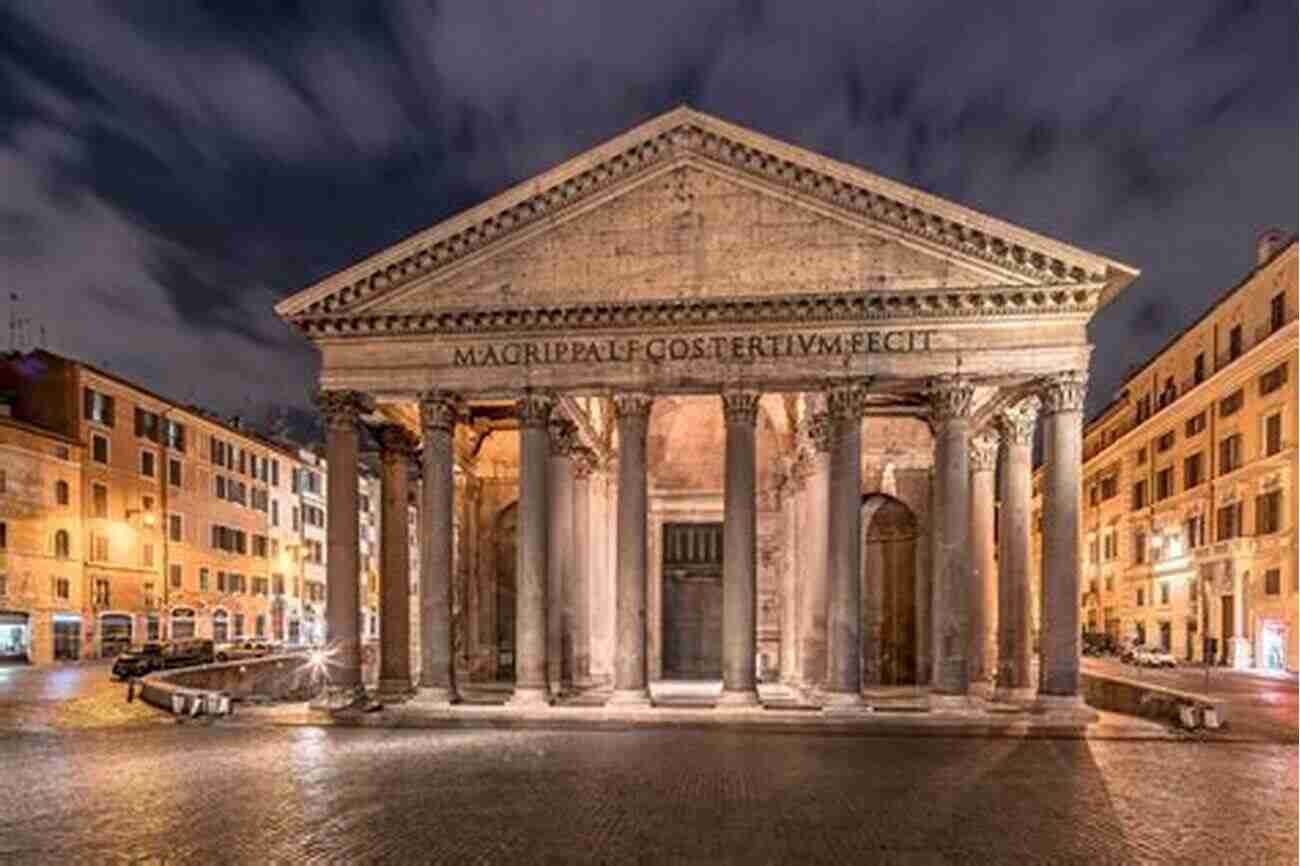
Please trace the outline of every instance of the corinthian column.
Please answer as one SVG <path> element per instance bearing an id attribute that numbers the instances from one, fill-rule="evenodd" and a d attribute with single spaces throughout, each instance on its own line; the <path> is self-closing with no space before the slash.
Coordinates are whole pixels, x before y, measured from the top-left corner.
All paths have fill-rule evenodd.
<path id="1" fill-rule="evenodd" d="M 594 546 L 590 498 L 591 476 L 597 466 L 596 456 L 589 448 L 577 447 L 573 455 L 573 536 L 572 593 L 565 596 L 573 599 L 573 674 L 576 686 L 586 688 L 591 686 L 591 627 L 592 559 Z"/>
<path id="2" fill-rule="evenodd" d="M 398 700 L 408 697 L 412 687 L 410 653 L 410 550 L 408 508 L 410 458 L 415 448 L 415 438 L 399 425 L 389 424 L 380 429 L 382 474 L 381 531 L 381 640 L 379 694 L 384 700 Z"/>
<path id="3" fill-rule="evenodd" d="M 619 446 L 617 504 L 616 648 L 614 662 L 614 691 L 610 703 L 645 705 L 649 700 L 646 651 L 647 511 L 646 441 L 652 402 L 651 395 L 643 393 L 622 393 L 614 397 Z"/>
<path id="4" fill-rule="evenodd" d="M 986 432 L 972 437 L 969 457 L 970 473 L 971 562 L 969 592 L 969 630 L 968 639 L 969 679 L 972 692 L 986 699 L 992 699 L 997 660 L 998 580 L 994 543 L 995 481 L 994 473 L 998 447 L 997 433 Z"/>
<path id="5" fill-rule="evenodd" d="M 516 407 L 520 426 L 520 478 L 515 613 L 515 690 L 510 703 L 516 705 L 532 705 L 550 702 L 552 696 L 548 687 L 548 660 L 547 602 L 549 559 L 548 489 L 549 420 L 555 401 L 551 394 L 529 391 L 519 400 Z"/>
<path id="6" fill-rule="evenodd" d="M 422 433 L 422 499 L 420 511 L 420 589 L 421 667 L 416 701 L 443 706 L 456 698 L 451 625 L 452 593 L 454 481 L 453 437 L 460 404 L 457 395 L 431 389 L 420 396 L 420 410 Z"/>
<path id="7" fill-rule="evenodd" d="M 970 537 L 969 455 L 969 423 L 974 389 L 969 382 L 957 377 L 943 377 L 932 382 L 929 390 L 932 423 L 936 431 L 935 455 L 936 491 L 939 505 L 934 525 L 936 535 L 934 571 L 938 604 L 933 612 L 937 641 L 932 701 L 937 707 L 964 702 L 968 687 L 967 652 Z"/>
<path id="8" fill-rule="evenodd" d="M 800 639 L 800 665 L 801 685 L 808 693 L 817 692 L 824 686 L 828 669 L 827 644 L 827 614 L 829 598 L 828 570 L 829 510 L 829 453 L 831 449 L 832 429 L 831 419 L 823 410 L 811 414 L 808 432 L 810 441 L 809 462 L 804 488 L 805 514 L 804 528 L 799 542 L 802 555 L 800 566 L 805 585 L 801 594 Z"/>
<path id="9" fill-rule="evenodd" d="M 348 694 L 355 699 L 363 699 L 359 589 L 359 529 L 358 490 L 359 418 L 372 408 L 369 398 L 356 391 L 320 391 L 315 399 L 326 426 L 327 490 L 327 580 L 326 613 L 327 638 L 332 651 L 328 677 L 336 693 Z"/>
<path id="10" fill-rule="evenodd" d="M 1083 371 L 1071 371 L 1048 379 L 1043 383 L 1041 392 L 1044 421 L 1044 467 L 1043 505 L 1041 666 L 1038 701 L 1045 705 L 1079 705 L 1080 605 L 1079 517 L 1082 456 L 1082 414 L 1088 376 Z"/>
<path id="11" fill-rule="evenodd" d="M 828 393 L 827 404 L 832 423 L 830 462 L 828 560 L 829 588 L 828 626 L 829 664 L 826 688 L 828 706 L 851 706 L 861 703 L 862 604 L 861 599 L 861 431 L 866 392 L 865 384 L 834 389 Z"/>
<path id="12" fill-rule="evenodd" d="M 576 425 L 566 418 L 552 417 L 549 426 L 549 443 L 548 482 L 549 500 L 547 652 L 549 685 L 553 694 L 557 696 L 573 684 L 573 550 L 573 479 L 571 454 L 576 444 Z"/>
<path id="13" fill-rule="evenodd" d="M 723 686 L 721 704 L 756 704 L 756 533 L 755 430 L 760 394 L 748 391 L 729 391 L 721 394 L 726 425 L 723 575 Z"/>
<path id="14" fill-rule="evenodd" d="M 1031 542 L 1030 535 L 1032 488 L 1032 441 L 1040 403 L 1037 397 L 1031 397 L 995 415 L 994 423 L 1000 435 L 998 455 L 1002 492 L 998 518 L 999 558 L 998 617 L 999 649 L 996 697 L 1000 700 L 1022 702 L 1032 699 L 1036 690 L 1031 678 L 1032 658 L 1032 593 L 1030 559 Z"/>

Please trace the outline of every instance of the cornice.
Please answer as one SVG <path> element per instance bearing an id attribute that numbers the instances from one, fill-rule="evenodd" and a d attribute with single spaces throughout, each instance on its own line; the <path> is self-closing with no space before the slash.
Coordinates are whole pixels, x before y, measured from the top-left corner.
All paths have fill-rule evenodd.
<path id="1" fill-rule="evenodd" d="M 819 202 L 931 248 L 938 248 L 1023 278 L 1036 286 L 1104 284 L 1103 302 L 1138 275 L 1136 270 L 1034 234 L 865 171 L 734 126 L 689 109 L 678 109 L 635 129 L 485 203 L 324 280 L 277 305 L 276 312 L 292 322 L 339 313 L 444 270 L 543 221 L 554 221 L 563 213 L 667 163 L 689 159 L 724 168 L 809 201 Z"/>
<path id="2" fill-rule="evenodd" d="M 1090 315 L 1097 307 L 1105 286 L 1095 283 L 1041 289 L 1021 286 L 923 291 L 874 291 L 801 295 L 668 299 L 614 303 L 462 308 L 415 314 L 312 314 L 292 320 L 306 336 L 319 339 L 386 334 L 419 335 L 465 335 L 530 332 L 633 329 L 775 322 L 868 322 L 906 320 L 994 319 L 1038 315 Z"/>

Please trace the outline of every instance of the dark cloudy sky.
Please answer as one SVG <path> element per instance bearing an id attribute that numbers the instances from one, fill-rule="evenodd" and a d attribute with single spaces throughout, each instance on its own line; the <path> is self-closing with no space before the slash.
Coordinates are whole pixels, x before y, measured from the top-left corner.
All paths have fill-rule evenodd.
<path id="1" fill-rule="evenodd" d="M 1141 280 L 1094 321 L 1093 409 L 1107 402 L 1126 371 L 1194 318 L 1253 265 L 1253 239 L 1266 225 L 1297 226 L 1297 3 L 1273 2 L 838 2 L 550 2 L 370 3 L 7 0 L 0 7 L 0 290 L 17 292 L 33 338 L 44 323 L 49 347 L 99 363 L 180 399 L 257 417 L 277 403 L 306 408 L 315 354 L 272 315 L 272 303 L 329 273 L 681 102 L 1140 267 Z"/>

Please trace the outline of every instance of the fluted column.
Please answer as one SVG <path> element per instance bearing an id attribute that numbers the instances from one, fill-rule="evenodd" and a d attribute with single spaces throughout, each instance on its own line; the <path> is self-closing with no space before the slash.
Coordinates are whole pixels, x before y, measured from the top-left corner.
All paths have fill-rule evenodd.
<path id="1" fill-rule="evenodd" d="M 520 426 L 520 467 L 515 614 L 515 690 L 510 703 L 516 705 L 531 705 L 550 702 L 552 696 L 548 684 L 548 652 L 547 605 L 549 563 L 548 472 L 549 440 L 548 425 L 555 401 L 551 394 L 529 391 L 517 402 L 516 408 Z"/>
<path id="2" fill-rule="evenodd" d="M 421 668 L 416 700 L 425 703 L 444 705 L 456 698 L 451 620 L 452 611 L 454 487 L 454 434 L 460 403 L 455 394 L 431 389 L 420 396 L 420 411 L 422 434 L 422 475 L 420 520 L 420 590 Z"/>
<path id="3" fill-rule="evenodd" d="M 591 476 L 597 466 L 597 458 L 589 448 L 577 447 L 573 454 L 573 563 L 572 570 L 573 628 L 573 673 L 575 685 L 581 689 L 592 686 L 591 669 L 591 584 L 593 547 L 591 506 L 590 502 Z"/>
<path id="4" fill-rule="evenodd" d="M 967 659 L 969 560 L 970 555 L 969 432 L 973 388 L 968 381 L 954 376 L 937 379 L 930 385 L 931 419 L 936 432 L 935 455 L 936 491 L 939 504 L 934 524 L 936 560 L 934 564 L 936 605 L 933 615 L 937 636 L 932 701 L 937 706 L 964 701 L 968 688 Z"/>
<path id="5" fill-rule="evenodd" d="M 998 521 L 999 532 L 998 623 L 999 645 L 996 699 L 1021 703 L 1032 699 L 1037 691 L 1032 676 L 1033 649 L 1032 642 L 1031 512 L 1032 506 L 1032 443 L 1040 402 L 1037 397 L 1030 397 L 996 414 L 994 423 L 999 433 L 998 470 L 1002 485 Z"/>
<path id="6" fill-rule="evenodd" d="M 1080 505 L 1082 452 L 1082 414 L 1088 376 L 1083 371 L 1072 371 L 1052 377 L 1043 383 L 1041 394 L 1044 423 L 1044 452 L 1042 580 L 1039 703 L 1079 705 L 1080 607 L 1079 509 Z"/>
<path id="7" fill-rule="evenodd" d="M 862 601 L 861 596 L 861 421 L 865 406 L 866 386 L 855 385 L 834 389 L 828 393 L 827 406 L 832 422 L 829 489 L 828 573 L 829 577 L 828 632 L 829 663 L 826 688 L 828 706 L 861 704 Z"/>
<path id="8" fill-rule="evenodd" d="M 382 475 L 381 508 L 381 549 L 380 618 L 381 640 L 379 688 L 381 699 L 392 700 L 408 697 L 412 687 L 410 649 L 410 547 L 408 509 L 410 458 L 415 448 L 415 438 L 399 425 L 389 424 L 380 429 Z"/>
<path id="9" fill-rule="evenodd" d="M 971 560 L 969 594 L 969 627 L 967 652 L 971 692 L 987 699 L 992 697 L 997 664 L 998 580 L 994 541 L 995 501 L 995 470 L 999 438 L 995 432 L 985 432 L 972 437 L 969 457 L 970 479 Z"/>
<path id="10" fill-rule="evenodd" d="M 358 493 L 359 421 L 361 415 L 372 408 L 369 398 L 356 391 L 320 391 L 315 399 L 326 426 L 327 492 L 327 570 L 326 616 L 327 640 L 332 650 L 328 678 L 336 691 L 352 693 L 357 698 L 363 697 L 359 589 L 359 526 Z"/>
<path id="11" fill-rule="evenodd" d="M 804 584 L 801 596 L 800 641 L 801 686 L 807 691 L 816 692 L 824 687 L 828 668 L 827 641 L 827 615 L 829 600 L 828 568 L 830 451 L 832 427 L 829 417 L 823 410 L 810 415 L 808 433 L 811 446 L 804 489 L 805 515 L 804 528 L 799 540 L 802 554 L 800 563 Z"/>
<path id="12" fill-rule="evenodd" d="M 619 444 L 617 506 L 616 645 L 614 663 L 614 691 L 610 703 L 625 704 L 646 704 L 649 699 L 647 676 L 647 618 L 646 613 L 647 583 L 647 490 L 646 439 L 653 400 L 650 394 L 633 392 L 614 395 L 614 400 Z"/>
<path id="13" fill-rule="evenodd" d="M 724 392 L 721 396 L 726 427 L 723 563 L 723 704 L 757 704 L 756 681 L 756 492 L 755 469 L 756 450 L 755 429 L 760 395 L 756 392 L 737 390 Z"/>
<path id="14" fill-rule="evenodd" d="M 549 494 L 549 523 L 548 612 L 547 621 L 548 651 L 548 680 L 552 694 L 557 695 L 573 685 L 573 561 L 573 489 L 572 452 L 577 443 L 576 425 L 566 418 L 552 417 L 549 426 L 548 490 Z"/>

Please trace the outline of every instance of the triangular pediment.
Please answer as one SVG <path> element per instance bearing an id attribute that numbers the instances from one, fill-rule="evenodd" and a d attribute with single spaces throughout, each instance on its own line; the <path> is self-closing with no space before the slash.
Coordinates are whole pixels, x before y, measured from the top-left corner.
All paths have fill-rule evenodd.
<path id="1" fill-rule="evenodd" d="M 1084 286 L 1098 287 L 1087 306 L 1101 304 L 1136 276 L 1135 270 L 874 175 L 682 107 L 660 117 L 329 278 L 277 305 L 277 313 L 298 325 L 361 316 L 408 315 L 446 310 L 671 300 L 842 294 L 867 291 L 960 290 L 987 285 L 1065 293 Z"/>

